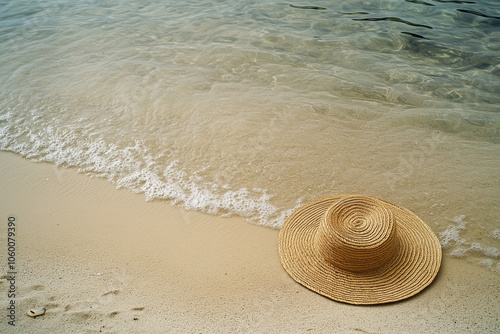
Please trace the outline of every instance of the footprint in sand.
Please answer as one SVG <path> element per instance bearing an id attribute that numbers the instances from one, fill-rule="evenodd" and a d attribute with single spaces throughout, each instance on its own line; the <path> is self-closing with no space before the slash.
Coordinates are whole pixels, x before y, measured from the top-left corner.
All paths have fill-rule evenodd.
<path id="1" fill-rule="evenodd" d="M 136 311 L 142 311 L 146 308 L 144 307 L 135 307 L 130 310 L 134 311 L 133 314 L 133 318 L 131 318 L 135 321 L 138 321 L 139 319 L 139 313 Z"/>
<path id="2" fill-rule="evenodd" d="M 103 297 L 116 295 L 120 292 L 117 288 L 116 290 L 112 290 L 104 293 L 105 294 L 100 295 Z"/>
<path id="3" fill-rule="evenodd" d="M 131 309 L 133 310 L 131 311 L 142 311 L 146 308 L 144 307 L 136 307 Z"/>
<path id="4" fill-rule="evenodd" d="M 63 308 L 63 312 L 73 317 L 75 317 L 81 319 L 88 319 L 93 317 L 96 315 L 95 304 L 90 302 L 79 302 L 72 304 L 68 304 Z"/>
<path id="5" fill-rule="evenodd" d="M 39 291 L 43 291 L 45 288 L 45 286 L 41 285 L 34 285 L 30 287 L 30 290 Z"/>
<path id="6" fill-rule="evenodd" d="M 115 311 L 111 312 L 108 314 L 108 317 L 113 318 L 119 314 L 121 312 Z"/>

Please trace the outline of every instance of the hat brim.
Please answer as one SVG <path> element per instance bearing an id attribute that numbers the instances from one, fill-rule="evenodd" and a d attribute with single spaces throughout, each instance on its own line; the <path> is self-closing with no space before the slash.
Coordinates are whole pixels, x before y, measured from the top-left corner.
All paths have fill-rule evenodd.
<path id="1" fill-rule="evenodd" d="M 399 246 L 395 256 L 380 268 L 371 271 L 361 272 L 353 272 L 341 269 L 324 260 L 318 253 L 314 246 L 314 238 L 321 220 L 327 209 L 344 196 L 331 196 L 310 202 L 297 209 L 287 220 L 281 229 L 279 236 L 279 251 L 283 267 L 295 281 L 320 294 L 337 301 L 353 304 L 363 305 L 389 303 L 405 299 L 414 295 L 421 291 L 433 281 L 437 274 L 441 265 L 442 251 L 439 241 L 428 225 L 412 212 L 389 202 L 383 201 L 392 212 L 395 219 L 399 242 Z"/>

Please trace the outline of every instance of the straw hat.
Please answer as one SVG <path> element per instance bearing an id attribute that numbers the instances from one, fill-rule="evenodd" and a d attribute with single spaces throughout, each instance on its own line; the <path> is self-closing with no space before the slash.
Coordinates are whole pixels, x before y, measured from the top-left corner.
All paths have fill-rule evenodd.
<path id="1" fill-rule="evenodd" d="M 436 236 L 424 222 L 409 210 L 376 198 L 362 195 L 344 195 L 323 198 L 307 203 L 295 211 L 284 224 L 279 234 L 279 249 L 282 265 L 292 278 L 306 287 L 333 300 L 354 304 L 373 304 L 388 303 L 404 299 L 415 295 L 431 283 L 437 274 L 441 263 L 442 253 L 441 246 Z"/>

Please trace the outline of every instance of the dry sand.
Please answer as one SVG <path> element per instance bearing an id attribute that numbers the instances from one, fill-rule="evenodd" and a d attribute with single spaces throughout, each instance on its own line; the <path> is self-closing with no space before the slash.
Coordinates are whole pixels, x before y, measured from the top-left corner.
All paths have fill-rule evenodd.
<path id="1" fill-rule="evenodd" d="M 0 265 L 2 269 L 0 283 L 0 332 L 5 333 L 500 333 L 500 276 L 461 260 L 445 257 L 440 273 L 433 284 L 415 297 L 398 303 L 376 306 L 355 306 L 331 301 L 295 283 L 280 266 L 277 248 L 278 231 L 250 224 L 239 218 L 220 218 L 173 207 L 166 201 L 146 202 L 142 195 L 117 189 L 106 180 L 87 177 L 73 170 L 42 163 L 34 163 L 10 153 L 0 152 L 0 228 L 1 234 Z M 15 327 L 8 324 L 9 291 L 6 238 L 8 218 L 13 215 L 16 219 Z M 35 319 L 25 316 L 26 310 L 47 306 L 46 314 Z"/>

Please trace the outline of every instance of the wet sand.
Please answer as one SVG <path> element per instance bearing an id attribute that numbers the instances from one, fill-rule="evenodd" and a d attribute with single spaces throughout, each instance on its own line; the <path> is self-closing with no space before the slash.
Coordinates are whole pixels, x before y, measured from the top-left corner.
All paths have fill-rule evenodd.
<path id="1" fill-rule="evenodd" d="M 2 269 L 0 283 L 1 333 L 361 333 L 500 333 L 500 276 L 460 259 L 445 257 L 439 274 L 433 284 L 415 297 L 393 304 L 374 306 L 355 306 L 331 301 L 295 283 L 280 266 L 277 247 L 278 231 L 249 224 L 239 217 L 222 218 L 184 210 L 164 201 L 145 202 L 143 195 L 116 188 L 106 180 L 91 178 L 72 169 L 61 168 L 50 164 L 31 162 L 12 153 L 0 152 L 0 226 L 1 236 L 0 265 Z M 9 216 L 16 218 L 15 298 L 9 298 L 8 263 L 6 241 Z M 26 310 L 47 307 L 45 315 L 35 318 L 25 316 Z M 9 303 L 15 301 L 15 326 L 8 325 Z"/>

